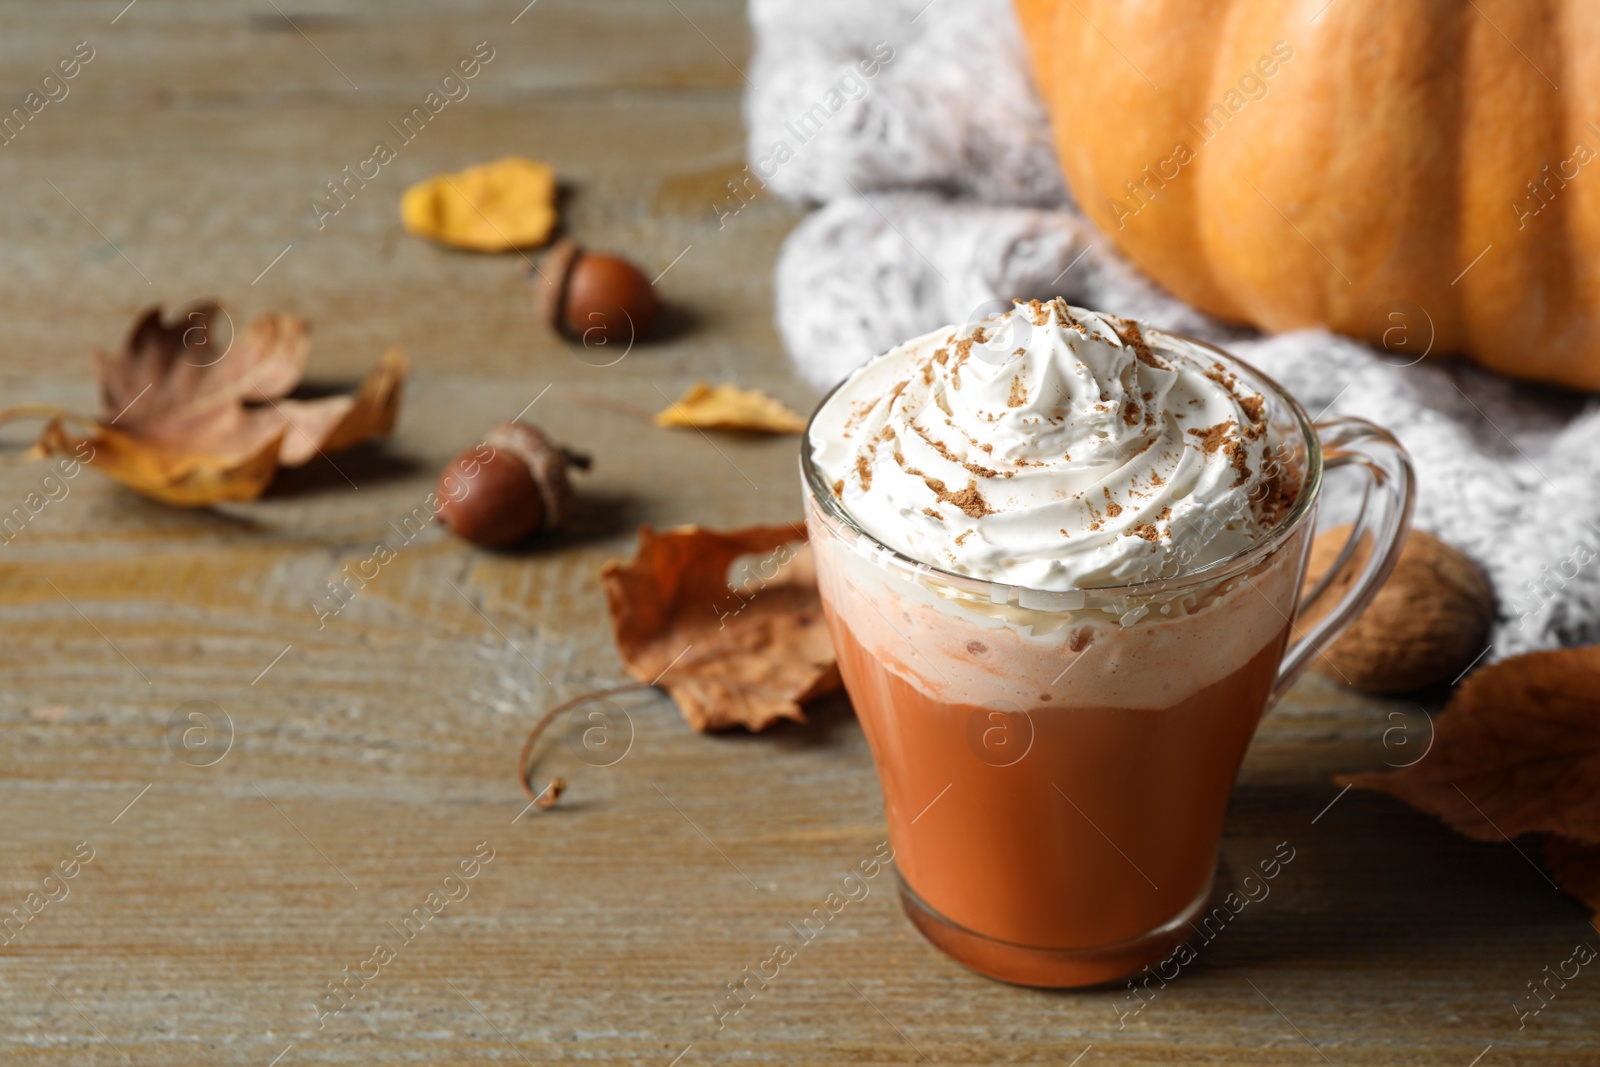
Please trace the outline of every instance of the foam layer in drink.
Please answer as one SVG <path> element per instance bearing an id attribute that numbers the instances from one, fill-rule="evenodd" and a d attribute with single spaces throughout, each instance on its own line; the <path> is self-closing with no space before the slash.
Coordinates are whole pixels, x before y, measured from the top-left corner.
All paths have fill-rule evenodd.
<path id="1" fill-rule="evenodd" d="M 1026 709 L 1051 704 L 1140 709 L 1170 707 L 1217 683 L 1280 638 L 1294 612 L 1301 544 L 1287 545 L 1255 570 L 1214 585 L 1159 597 L 1118 600 L 1085 590 L 1078 610 L 1044 610 L 1008 602 L 997 604 L 960 592 L 934 575 L 915 576 L 862 538 L 819 534 L 837 521 L 821 515 L 813 501 L 812 540 L 821 592 L 836 616 L 847 620 L 855 643 L 928 699 L 951 705 Z M 1071 594 L 1055 594 L 1054 600 L 1071 600 Z"/>

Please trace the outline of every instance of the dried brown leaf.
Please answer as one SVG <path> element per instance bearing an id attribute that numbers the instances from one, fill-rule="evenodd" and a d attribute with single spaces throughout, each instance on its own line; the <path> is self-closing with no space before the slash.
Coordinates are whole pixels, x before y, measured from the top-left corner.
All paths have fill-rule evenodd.
<path id="1" fill-rule="evenodd" d="M 609 562 L 601 573 L 619 652 L 633 678 L 664 687 L 694 730 L 716 729 L 739 725 L 758 731 L 781 717 L 804 722 L 801 704 L 840 688 L 840 676 L 821 608 L 808 547 L 793 547 L 806 536 L 801 524 L 716 532 L 691 525 L 659 533 L 642 527 L 637 554 L 630 563 Z M 742 557 L 758 557 L 751 579 L 736 589 L 729 585 L 730 567 Z"/>
<path id="2" fill-rule="evenodd" d="M 386 353 L 355 394 L 300 401 L 287 398 L 305 373 L 310 347 L 304 322 L 292 316 L 270 312 L 257 317 L 220 352 L 213 332 L 218 315 L 227 316 L 217 305 L 203 302 L 166 324 L 156 307 L 142 315 L 118 353 L 96 353 L 95 365 L 101 388 L 102 414 L 97 422 L 62 413 L 45 427 L 38 444 L 41 450 L 73 454 L 144 495 L 181 507 L 257 499 L 280 466 L 300 466 L 319 454 L 340 450 L 393 429 L 408 367 L 398 348 Z"/>
<path id="3" fill-rule="evenodd" d="M 286 395 L 302 380 L 309 357 L 309 338 L 304 322 L 292 316 L 269 312 L 259 316 L 218 350 L 217 316 L 232 319 L 213 302 L 191 307 L 170 323 L 163 323 L 159 307 L 149 309 L 139 318 L 122 348 L 112 353 L 96 352 L 94 361 L 102 399 L 101 423 L 144 441 L 212 455 L 242 455 L 256 452 L 263 441 L 280 435 L 285 421 L 270 404 Z"/>
<path id="4" fill-rule="evenodd" d="M 1436 721 L 1434 743 L 1428 755 L 1413 765 L 1393 773 L 1365 773 L 1341 777 L 1340 782 L 1382 791 L 1437 816 L 1466 837 L 1496 841 L 1531 832 L 1550 832 L 1600 846 L 1600 645 L 1520 655 L 1477 671 L 1459 688 Z"/>
<path id="5" fill-rule="evenodd" d="M 144 495 L 174 506 L 196 507 L 224 501 L 247 501 L 257 499 L 270 483 L 278 467 L 278 453 L 286 428 L 281 426 L 277 435 L 261 441 L 254 452 L 237 455 L 215 455 L 152 442 L 125 433 L 114 427 L 89 423 L 90 433 L 80 434 L 67 429 L 68 423 L 83 421 L 71 416 L 61 416 L 45 426 L 38 445 L 47 452 L 76 456 L 110 477 Z"/>
<path id="6" fill-rule="evenodd" d="M 290 426 L 277 459 L 281 465 L 291 467 L 301 466 L 318 454 L 344 450 L 376 436 L 384 436 L 391 432 L 397 418 L 409 364 L 400 348 L 390 348 L 368 374 L 354 395 L 342 395 L 304 401 L 280 400 L 276 406 Z"/>

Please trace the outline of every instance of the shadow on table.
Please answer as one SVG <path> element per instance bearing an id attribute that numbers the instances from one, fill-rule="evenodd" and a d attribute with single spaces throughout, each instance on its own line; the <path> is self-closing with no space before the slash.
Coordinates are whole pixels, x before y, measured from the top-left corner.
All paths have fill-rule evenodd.
<path id="1" fill-rule="evenodd" d="M 1268 894 L 1189 942 L 1198 958 L 1183 971 L 1195 973 L 1307 966 L 1416 967 L 1419 959 L 1459 960 L 1463 943 L 1480 945 L 1485 954 L 1527 956 L 1534 973 L 1545 960 L 1536 955 L 1542 945 L 1552 951 L 1593 937 L 1585 908 L 1557 890 L 1539 865 L 1537 842 L 1483 843 L 1460 837 L 1437 820 L 1386 796 L 1353 790 L 1311 823 L 1328 801 L 1328 791 L 1310 786 L 1244 787 L 1237 790 L 1228 817 L 1212 908 L 1223 907 L 1228 892 L 1239 892 L 1247 875 L 1261 883 L 1260 864 L 1285 842 L 1295 856 L 1268 884 Z"/>
<path id="2" fill-rule="evenodd" d="M 279 468 L 263 499 L 278 500 L 288 497 L 311 497 L 379 485 L 412 476 L 423 468 L 419 460 L 394 451 L 393 447 L 381 441 L 369 441 L 330 456 L 319 456 L 300 468 Z"/>
<path id="3" fill-rule="evenodd" d="M 644 520 L 645 512 L 640 500 L 630 495 L 605 493 L 581 487 L 576 492 L 569 522 L 564 528 L 537 536 L 505 551 L 517 554 L 531 554 L 555 551 L 597 543 L 637 530 Z"/>
<path id="4" fill-rule="evenodd" d="M 862 743 L 859 729 L 855 725 L 855 713 L 847 695 L 841 690 L 804 705 L 807 722 L 801 723 L 781 719 L 757 734 L 740 728 L 706 735 L 714 740 L 734 744 L 768 744 L 791 750 L 834 749 Z"/>

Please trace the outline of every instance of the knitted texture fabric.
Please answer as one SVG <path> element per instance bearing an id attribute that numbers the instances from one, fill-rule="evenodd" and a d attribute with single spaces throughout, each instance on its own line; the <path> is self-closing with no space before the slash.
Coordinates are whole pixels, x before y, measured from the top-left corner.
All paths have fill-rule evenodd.
<path id="1" fill-rule="evenodd" d="M 1028 77 L 1023 43 L 1007 0 L 750 0 L 756 47 L 746 102 L 751 168 L 770 190 L 792 201 L 821 204 L 787 239 L 776 268 L 777 325 L 800 374 L 820 390 L 830 387 L 861 362 L 912 336 L 1008 308 L 1012 298 L 1057 297 L 1219 343 L 1283 383 L 1313 415 L 1360 415 L 1394 432 L 1411 454 L 1419 477 L 1416 524 L 1459 548 L 1483 567 L 1497 592 L 1498 617 L 1487 661 L 1524 651 L 1600 641 L 1600 408 L 1585 398 L 1513 383 L 1454 361 L 1427 358 L 1431 324 L 1399 319 L 1387 351 L 1316 329 L 1269 336 L 1218 322 L 1170 296 L 1119 257 L 1110 242 L 1076 211 L 1054 156 L 1044 111 Z"/>

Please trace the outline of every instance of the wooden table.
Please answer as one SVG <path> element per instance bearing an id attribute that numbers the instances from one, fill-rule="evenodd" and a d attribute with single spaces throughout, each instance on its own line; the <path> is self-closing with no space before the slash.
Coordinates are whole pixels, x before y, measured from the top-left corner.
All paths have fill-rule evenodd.
<path id="1" fill-rule="evenodd" d="M 911 931 L 884 876 L 720 1030 L 712 1010 L 885 836 L 868 750 L 844 700 L 762 735 L 695 736 L 660 695 L 624 702 L 632 747 L 611 767 L 587 767 L 558 743 L 548 765 L 572 783 L 561 810 L 524 813 L 512 761 L 532 718 L 558 700 L 621 678 L 595 576 L 604 559 L 629 554 L 638 524 L 779 522 L 799 515 L 794 438 L 754 441 L 659 430 L 641 418 L 700 376 L 763 387 L 804 410 L 815 398 L 791 376 L 770 322 L 772 258 L 798 211 L 765 199 L 719 226 L 712 206 L 742 161 L 739 71 L 750 51 L 741 6 L 731 0 L 567 0 L 313 5 L 77 0 L 4 13 L 5 109 L 85 39 L 95 58 L 0 154 L 4 397 L 95 409 L 88 354 L 118 341 L 139 308 L 220 295 L 242 314 L 282 308 L 312 320 L 316 377 L 352 381 L 392 342 L 404 345 L 416 369 L 393 441 L 287 474 L 260 504 L 172 511 L 83 472 L 0 550 L 5 779 L 0 784 L 0 915 L 24 904 L 56 863 L 93 853 L 0 951 L 0 1043 L 22 1064 L 603 1063 L 893 1063 L 1594 1064 L 1600 977 L 1584 972 L 1520 1031 L 1514 1001 L 1595 931 L 1513 847 L 1472 844 L 1391 800 L 1333 787 L 1331 773 L 1410 759 L 1427 732 L 1416 705 L 1365 700 L 1313 677 L 1268 718 L 1246 764 L 1226 830 L 1226 879 L 1288 842 L 1295 860 L 1181 975 L 1134 1014 L 1127 989 L 1057 994 L 1013 988 L 967 974 Z M 604 367 L 549 335 L 535 319 L 518 257 L 453 253 L 404 236 L 396 222 L 399 191 L 424 175 L 511 153 L 551 160 L 568 184 L 566 231 L 641 261 L 677 309 L 675 334 Z M 525 554 L 491 555 L 432 530 L 408 546 L 323 627 L 311 603 L 421 501 L 448 457 L 531 402 L 528 417 L 597 458 L 575 529 Z M 478 79 L 320 230 L 309 203 L 482 40 L 495 50 Z M 477 876 L 408 942 L 396 931 L 464 859 Z M 319 1024 L 331 983 L 365 968 L 379 940 L 400 948 Z M 0 469 L 2 512 L 40 486 L 42 466 Z"/>

